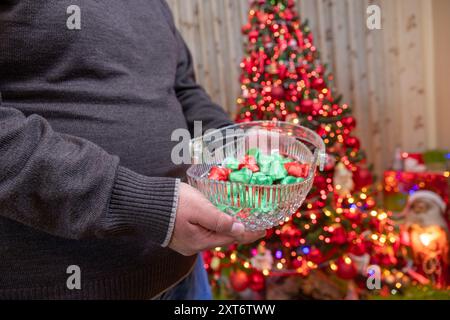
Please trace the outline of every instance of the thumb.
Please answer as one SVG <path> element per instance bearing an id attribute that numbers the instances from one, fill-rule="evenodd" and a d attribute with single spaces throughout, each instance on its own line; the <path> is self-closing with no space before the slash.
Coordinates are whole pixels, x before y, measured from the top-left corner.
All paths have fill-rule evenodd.
<path id="1" fill-rule="evenodd" d="M 243 235 L 245 231 L 245 228 L 243 224 L 234 220 L 232 217 L 220 211 L 212 206 L 211 211 L 204 213 L 200 213 L 196 215 L 196 222 L 200 225 L 206 229 L 222 234 L 228 234 L 234 237 L 239 237 Z"/>

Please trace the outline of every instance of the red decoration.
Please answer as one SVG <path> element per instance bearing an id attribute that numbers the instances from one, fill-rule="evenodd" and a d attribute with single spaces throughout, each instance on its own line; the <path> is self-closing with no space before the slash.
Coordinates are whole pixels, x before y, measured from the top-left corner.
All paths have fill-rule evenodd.
<path id="1" fill-rule="evenodd" d="M 227 168 L 221 167 L 212 167 L 209 173 L 208 178 L 212 180 L 227 181 L 228 179 L 228 177 L 231 172 L 231 170 Z"/>
<path id="2" fill-rule="evenodd" d="M 251 30 L 252 26 L 250 23 L 245 24 L 242 28 L 242 33 L 246 34 Z"/>
<path id="3" fill-rule="evenodd" d="M 348 137 L 345 141 L 346 146 L 351 148 L 358 149 L 359 149 L 360 145 L 360 142 L 358 138 L 354 137 Z"/>
<path id="4" fill-rule="evenodd" d="M 353 172 L 353 180 L 355 184 L 355 189 L 362 189 L 362 188 L 372 184 L 373 182 L 373 177 L 370 171 L 366 168 L 357 167 L 357 170 Z"/>
<path id="5" fill-rule="evenodd" d="M 338 245 L 341 245 L 347 242 L 347 233 L 343 227 L 341 226 L 334 228 L 331 237 L 331 242 Z"/>
<path id="6" fill-rule="evenodd" d="M 249 287 L 250 281 L 249 276 L 244 271 L 240 270 L 236 271 L 231 272 L 229 277 L 231 286 L 236 292 L 240 292 L 243 291 Z"/>
<path id="7" fill-rule="evenodd" d="M 357 269 L 354 263 L 350 258 L 346 258 L 340 257 L 336 262 L 336 264 L 337 268 L 336 273 L 339 277 L 343 279 L 348 280 L 355 278 L 358 274 Z"/>
<path id="8" fill-rule="evenodd" d="M 315 248 L 313 248 L 308 255 L 308 259 L 314 263 L 317 264 L 321 264 L 324 260 L 324 258 L 321 251 L 319 249 Z"/>
<path id="9" fill-rule="evenodd" d="M 263 274 L 259 271 L 256 271 L 251 274 L 250 273 L 249 280 L 250 282 L 249 287 L 254 291 L 262 291 L 265 287 L 265 279 Z"/>
<path id="10" fill-rule="evenodd" d="M 289 175 L 296 177 L 306 178 L 308 176 L 309 166 L 309 165 L 296 162 L 288 162 L 290 163 L 285 163 L 284 166 L 287 171 Z"/>
<path id="11" fill-rule="evenodd" d="M 251 170 L 252 172 L 256 172 L 259 171 L 259 167 L 258 167 L 256 159 L 252 156 L 248 155 L 246 155 L 242 161 L 239 166 L 239 170 L 243 168 L 247 168 Z"/>
<path id="12" fill-rule="evenodd" d="M 273 88 L 272 86 L 271 93 L 272 97 L 276 99 L 283 99 L 285 96 L 285 91 L 283 87 L 281 86 L 274 86 Z"/>
<path id="13" fill-rule="evenodd" d="M 325 83 L 323 79 L 324 78 L 316 78 L 312 81 L 311 86 L 312 87 L 317 90 L 321 90 L 325 88 Z"/>
<path id="14" fill-rule="evenodd" d="M 313 101 L 309 99 L 303 99 L 300 104 L 301 108 L 301 112 L 306 114 L 310 114 L 312 112 L 313 108 Z"/>
<path id="15" fill-rule="evenodd" d="M 366 245 L 362 240 L 359 239 L 354 242 L 351 243 L 349 250 L 349 252 L 355 255 L 356 256 L 360 256 L 368 252 Z"/>
<path id="16" fill-rule="evenodd" d="M 356 126 L 356 122 L 355 118 L 350 116 L 351 117 L 346 117 L 341 120 L 341 121 L 345 127 L 349 130 L 353 130 Z"/>

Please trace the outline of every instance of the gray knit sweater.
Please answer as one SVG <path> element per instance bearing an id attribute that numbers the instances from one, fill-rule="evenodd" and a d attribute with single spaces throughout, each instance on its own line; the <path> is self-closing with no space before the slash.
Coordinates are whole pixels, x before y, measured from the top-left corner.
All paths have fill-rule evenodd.
<path id="1" fill-rule="evenodd" d="M 193 120 L 202 120 L 205 128 L 220 127 L 229 123 L 228 117 L 195 82 L 191 58 L 187 48 L 175 27 L 168 7 L 163 0 L 3 0 L 0 6 L 0 298 L 79 298 L 84 299 L 151 298 L 174 284 L 189 272 L 195 257 L 184 257 L 166 248 L 172 234 L 176 211 L 178 178 L 183 177 L 185 168 L 173 165 L 170 158 L 172 147 L 178 142 L 171 142 L 171 132 L 178 128 L 192 128 Z M 81 268 L 81 290 L 67 288 L 67 271 L 71 264 Z M 66 9 L 74 3 L 80 8 L 80 29 L 67 28 L 73 12 Z"/>

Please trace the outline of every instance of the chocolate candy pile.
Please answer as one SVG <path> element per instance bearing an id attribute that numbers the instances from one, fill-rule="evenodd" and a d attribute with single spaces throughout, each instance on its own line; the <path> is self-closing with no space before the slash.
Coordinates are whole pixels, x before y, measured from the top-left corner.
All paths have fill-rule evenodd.
<path id="1" fill-rule="evenodd" d="M 235 158 L 226 158 L 224 162 L 219 166 L 212 167 L 207 178 L 214 180 L 236 182 L 247 184 L 256 185 L 291 184 L 301 182 L 307 177 L 310 165 L 301 163 L 275 152 L 270 155 L 263 154 L 258 148 L 249 149 L 243 159 L 239 160 Z"/>

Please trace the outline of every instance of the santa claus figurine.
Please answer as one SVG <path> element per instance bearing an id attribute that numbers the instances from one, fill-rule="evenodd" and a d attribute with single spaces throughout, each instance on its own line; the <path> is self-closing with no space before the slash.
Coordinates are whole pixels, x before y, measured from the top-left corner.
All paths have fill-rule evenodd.
<path id="1" fill-rule="evenodd" d="M 439 226 L 445 230 L 448 234 L 448 224 L 445 218 L 446 204 L 440 196 L 434 192 L 425 190 L 420 190 L 411 195 L 403 212 L 405 218 L 405 222 L 408 227 L 414 224 L 416 224 L 422 227 L 435 226 Z"/>
<path id="2" fill-rule="evenodd" d="M 441 288 L 446 286 L 448 281 L 449 241 L 449 231 L 448 224 L 445 218 L 446 205 L 442 198 L 436 193 L 429 191 L 418 191 L 409 197 L 406 207 L 403 212 L 405 223 L 404 225 L 410 238 L 408 242 L 410 243 L 412 249 L 415 264 L 418 268 L 419 272 L 424 273 L 436 286 Z"/>

